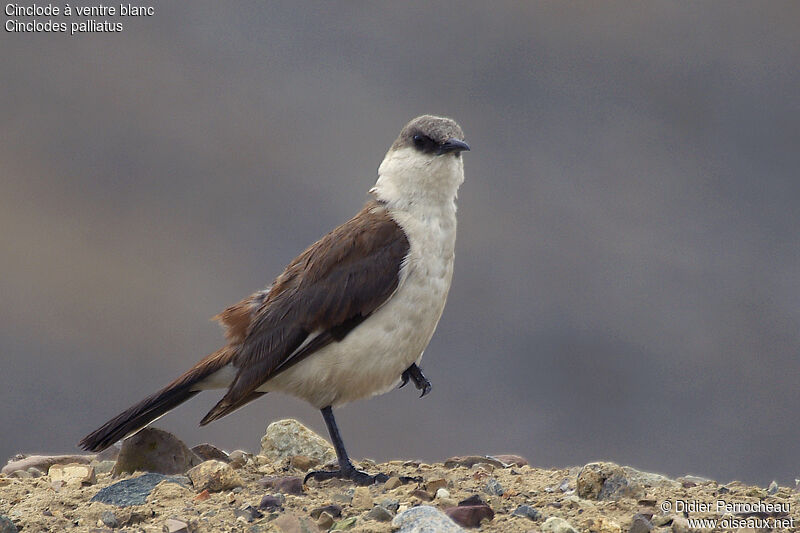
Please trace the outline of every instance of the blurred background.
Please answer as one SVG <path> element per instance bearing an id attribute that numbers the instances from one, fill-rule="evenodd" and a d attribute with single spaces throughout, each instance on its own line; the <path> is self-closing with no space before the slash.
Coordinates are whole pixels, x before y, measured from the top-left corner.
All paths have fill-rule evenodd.
<path id="1" fill-rule="evenodd" d="M 338 410 L 338 419 L 351 456 L 439 461 L 456 454 L 520 453 L 539 467 L 565 467 L 604 459 L 674 476 L 690 473 L 726 481 L 793 484 L 798 471 L 800 386 L 800 149 L 800 4 L 793 2 L 542 2 L 521 6 L 519 2 L 286 3 L 154 2 L 155 16 L 122 19 L 123 33 L 1 34 L 0 125 L 0 391 L 0 459 L 22 452 L 70 453 L 84 434 L 163 385 L 222 343 L 222 332 L 208 318 L 271 281 L 298 252 L 361 208 L 386 150 L 407 121 L 423 112 L 450 116 L 461 122 L 473 151 L 464 155 L 467 178 L 460 195 L 456 270 L 447 308 L 421 366 L 435 388 L 424 400 L 409 387 Z M 293 416 L 325 435 L 320 413 L 297 400 L 274 393 L 201 430 L 196 423 L 222 394 L 204 393 L 156 423 L 193 445 L 203 442 L 255 451 L 268 422 Z"/>

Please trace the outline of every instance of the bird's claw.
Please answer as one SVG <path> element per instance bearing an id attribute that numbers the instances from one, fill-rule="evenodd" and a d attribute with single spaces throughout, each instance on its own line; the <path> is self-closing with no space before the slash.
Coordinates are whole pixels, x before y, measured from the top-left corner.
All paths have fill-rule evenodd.
<path id="1" fill-rule="evenodd" d="M 398 387 L 401 388 L 408 383 L 409 379 L 413 381 L 418 390 L 422 391 L 420 397 L 421 398 L 430 393 L 432 386 L 431 382 L 424 376 L 418 366 L 414 363 L 401 374 L 401 385 Z"/>

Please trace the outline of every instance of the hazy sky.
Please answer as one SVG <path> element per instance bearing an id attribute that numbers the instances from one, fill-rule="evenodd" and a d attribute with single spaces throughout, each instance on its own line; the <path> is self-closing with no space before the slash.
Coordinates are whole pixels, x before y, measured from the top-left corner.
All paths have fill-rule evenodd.
<path id="1" fill-rule="evenodd" d="M 73 453 L 81 436 L 164 384 L 222 343 L 222 333 L 208 317 L 271 281 L 299 251 L 360 209 L 386 149 L 407 120 L 425 112 L 458 119 L 473 150 L 465 155 L 466 181 L 461 190 L 455 276 L 446 310 L 421 366 L 435 388 L 422 401 L 408 388 L 337 410 L 338 421 L 352 457 L 438 460 L 464 453 L 520 453 L 540 467 L 572 466 L 600 459 L 673 475 L 691 473 L 719 479 L 794 485 L 800 448 L 800 328 L 800 68 L 800 5 L 795 2 L 646 2 L 430 3 L 197 2 L 154 2 L 154 16 L 112 19 L 124 25 L 121 33 L 0 34 L 0 162 L 0 386 L 6 401 L 0 413 L 0 459 L 18 452 Z M 294 416 L 325 435 L 320 413 L 296 400 L 274 393 L 203 429 L 196 424 L 222 393 L 204 393 L 156 423 L 193 445 L 202 442 L 255 451 L 268 422 Z"/>

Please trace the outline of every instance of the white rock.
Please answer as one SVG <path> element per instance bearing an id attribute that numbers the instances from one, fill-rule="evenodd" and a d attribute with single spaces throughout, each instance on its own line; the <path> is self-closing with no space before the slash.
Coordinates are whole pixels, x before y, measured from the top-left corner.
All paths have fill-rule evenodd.
<path id="1" fill-rule="evenodd" d="M 570 523 L 563 519 L 558 517 L 549 517 L 544 523 L 541 529 L 543 533 L 578 533 Z"/>
<path id="2" fill-rule="evenodd" d="M 393 529 L 398 529 L 400 533 L 428 533 L 432 532 L 443 533 L 462 533 L 466 531 L 459 526 L 446 515 L 434 507 L 425 505 L 421 505 L 401 512 L 393 519 L 391 524 Z"/>
<path id="3" fill-rule="evenodd" d="M 315 460 L 320 464 L 324 464 L 337 458 L 332 446 L 324 439 L 293 418 L 274 422 L 270 424 L 261 440 L 261 454 L 271 459 L 274 463 L 289 457 L 300 455 L 306 456 Z"/>

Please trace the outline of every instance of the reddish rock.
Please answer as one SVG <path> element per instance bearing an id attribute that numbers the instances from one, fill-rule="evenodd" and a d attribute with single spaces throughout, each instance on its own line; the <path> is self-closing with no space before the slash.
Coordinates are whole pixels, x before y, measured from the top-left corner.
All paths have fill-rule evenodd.
<path id="1" fill-rule="evenodd" d="M 483 519 L 493 519 L 494 513 L 492 509 L 485 503 L 480 505 L 471 505 L 452 507 L 445 510 L 445 513 L 455 522 L 463 527 L 474 528 L 479 527 Z"/>

